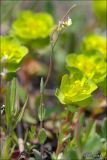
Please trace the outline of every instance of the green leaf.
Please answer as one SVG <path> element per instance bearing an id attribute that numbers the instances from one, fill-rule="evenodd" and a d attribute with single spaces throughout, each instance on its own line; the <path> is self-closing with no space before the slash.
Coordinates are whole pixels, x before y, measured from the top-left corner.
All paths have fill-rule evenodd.
<path id="1" fill-rule="evenodd" d="M 11 159 L 10 158 L 9 153 L 10 155 L 11 142 L 11 138 L 12 137 L 8 136 L 4 138 L 6 139 L 5 140 L 2 148 L 1 149 L 1 155 L 0 156 L 1 160 Z"/>
<path id="2" fill-rule="evenodd" d="M 11 133 L 11 137 L 14 144 L 15 142 L 17 144 L 18 143 L 18 139 L 17 134 L 15 131 L 12 131 Z"/>
<path id="3" fill-rule="evenodd" d="M 40 121 L 43 121 L 45 117 L 45 110 L 43 101 L 44 87 L 44 83 L 43 78 L 41 78 L 40 85 L 40 95 L 41 93 L 40 98 L 40 105 L 38 111 L 38 116 Z"/>
<path id="4" fill-rule="evenodd" d="M 81 80 L 83 76 L 83 74 L 78 68 L 77 69 L 75 65 L 74 67 L 67 66 L 66 67 L 70 73 L 73 77 L 74 80 L 79 80 L 80 79 Z"/>
<path id="5" fill-rule="evenodd" d="M 105 97 L 106 95 L 107 97 L 107 76 L 103 81 L 98 84 L 99 88 L 101 89 Z"/>
<path id="6" fill-rule="evenodd" d="M 90 105 L 93 101 L 93 97 L 91 96 L 86 99 L 78 102 L 76 102 L 72 103 L 77 106 L 84 107 L 86 107 Z"/>
<path id="7" fill-rule="evenodd" d="M 47 137 L 46 132 L 44 128 L 40 129 L 38 136 L 38 137 L 40 144 L 44 144 L 45 141 Z"/>
<path id="8" fill-rule="evenodd" d="M 41 160 L 41 154 L 38 150 L 34 149 L 33 148 L 34 157 L 35 155 L 35 160 Z"/>
<path id="9" fill-rule="evenodd" d="M 22 102 L 23 104 L 25 102 L 27 98 L 27 94 L 24 88 L 20 86 L 18 86 L 17 91 L 18 89 L 19 97 L 19 98 Z"/>
<path id="10" fill-rule="evenodd" d="M 107 118 L 104 118 L 102 126 L 102 133 L 103 137 L 107 140 Z"/>
<path id="11" fill-rule="evenodd" d="M 14 118 L 16 119 L 14 127 L 14 129 L 21 120 L 24 114 L 25 109 L 28 101 L 28 98 L 27 98 L 21 110 L 17 116 Z"/>
<path id="12" fill-rule="evenodd" d="M 11 105 L 10 97 L 11 93 L 11 86 L 9 81 L 6 87 L 6 106 L 5 106 L 6 120 L 7 126 L 11 128 L 12 126 L 12 118 Z"/>
<path id="13" fill-rule="evenodd" d="M 90 132 L 87 139 L 84 140 L 86 140 L 84 145 L 83 146 L 83 151 L 84 153 L 87 152 L 97 153 L 99 150 L 100 152 L 103 145 L 102 141 L 101 143 L 101 138 L 96 132 L 96 124 L 94 123 L 92 127 L 88 127 L 92 129 L 88 129 L 90 130 Z"/>
<path id="14" fill-rule="evenodd" d="M 30 139 L 31 142 L 34 138 L 36 133 L 36 129 L 35 126 L 31 126 L 31 129 L 28 134 Z"/>
<path id="15" fill-rule="evenodd" d="M 77 160 L 78 158 L 76 151 L 74 149 L 70 149 L 69 147 L 67 154 L 67 160 L 71 160 L 72 157 L 72 160 Z"/>
<path id="16" fill-rule="evenodd" d="M 86 142 L 89 137 L 90 133 L 94 123 L 93 119 L 90 119 L 88 123 L 88 126 L 87 126 L 84 138 L 84 144 Z"/>
<path id="17" fill-rule="evenodd" d="M 15 103 L 16 95 L 16 79 L 14 78 L 11 83 L 10 94 L 10 101 L 11 111 L 13 114 L 14 110 Z"/>
<path id="18" fill-rule="evenodd" d="M 44 83 L 43 78 L 41 78 L 40 85 L 40 93 L 43 94 L 44 88 Z"/>
<path id="19" fill-rule="evenodd" d="M 26 110 L 25 114 L 24 112 L 23 120 L 31 125 L 32 124 L 36 124 L 36 120 L 35 117 L 34 117 L 28 113 L 30 112 Z"/>
<path id="20" fill-rule="evenodd" d="M 38 110 L 38 116 L 40 121 L 43 121 L 45 117 L 45 111 L 46 113 L 44 106 L 43 107 L 41 103 Z"/>
<path id="21" fill-rule="evenodd" d="M 84 145 L 83 150 L 85 152 L 89 152 L 96 153 L 101 150 L 103 144 L 101 143 L 101 139 L 99 135 L 96 133 L 94 133 L 94 134 L 90 136 L 87 140 L 86 144 Z"/>

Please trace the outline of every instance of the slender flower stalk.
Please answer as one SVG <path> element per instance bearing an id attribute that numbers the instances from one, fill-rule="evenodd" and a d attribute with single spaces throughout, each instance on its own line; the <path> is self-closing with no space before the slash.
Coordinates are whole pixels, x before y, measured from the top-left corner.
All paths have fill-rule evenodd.
<path id="1" fill-rule="evenodd" d="M 71 25 L 72 24 L 72 20 L 70 19 L 68 15 L 69 15 L 70 11 L 77 5 L 75 3 L 74 5 L 70 7 L 70 8 L 62 18 L 59 22 L 57 26 L 55 27 L 50 36 L 50 38 L 51 50 L 52 50 L 50 55 L 49 62 L 49 68 L 47 76 L 45 82 L 45 88 L 47 84 L 51 74 L 52 68 L 52 57 L 54 53 L 54 48 L 56 44 L 56 43 L 58 40 L 60 35 L 64 30 L 65 29 Z M 57 37 L 58 38 L 54 39 L 54 34 L 57 33 Z"/>

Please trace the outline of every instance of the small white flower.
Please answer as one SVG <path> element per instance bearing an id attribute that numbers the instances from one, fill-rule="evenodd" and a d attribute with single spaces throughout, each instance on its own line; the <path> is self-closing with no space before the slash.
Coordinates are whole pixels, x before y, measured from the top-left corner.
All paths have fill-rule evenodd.
<path id="1" fill-rule="evenodd" d="M 70 19 L 68 16 L 67 20 L 63 21 L 59 21 L 58 27 L 58 31 L 60 31 L 65 28 L 69 27 L 72 23 L 71 17 Z"/>
<path id="2" fill-rule="evenodd" d="M 67 23 L 67 27 L 68 26 L 72 25 L 72 21 L 71 18 L 68 17 Z"/>

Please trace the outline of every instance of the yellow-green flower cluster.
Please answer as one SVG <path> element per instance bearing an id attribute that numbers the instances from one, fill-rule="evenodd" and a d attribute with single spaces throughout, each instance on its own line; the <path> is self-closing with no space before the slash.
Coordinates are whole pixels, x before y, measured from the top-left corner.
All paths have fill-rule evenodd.
<path id="1" fill-rule="evenodd" d="M 104 81 L 107 75 L 106 69 L 107 65 L 106 61 L 104 58 L 105 55 L 106 57 L 106 40 L 102 37 L 94 35 L 95 36 L 91 36 L 84 39 L 83 44 L 83 50 L 84 54 L 73 54 L 73 53 L 68 55 L 66 60 L 67 66 L 67 70 L 69 71 L 69 75 L 64 75 L 61 82 L 60 89 L 57 89 L 56 94 L 61 103 L 66 104 L 80 104 L 80 103 L 84 105 L 84 100 L 86 103 L 88 99 L 91 99 L 91 94 L 97 89 L 97 85 L 99 86 L 100 83 Z"/>
<path id="2" fill-rule="evenodd" d="M 73 104 L 71 103 L 82 101 L 90 97 L 92 92 L 97 89 L 97 87 L 93 82 L 82 75 L 80 71 L 79 71 L 75 68 L 70 69 L 72 70 L 72 74 L 68 75 L 67 74 L 62 77 L 62 79 L 60 89 L 57 89 L 56 94 L 56 95 L 62 104 Z"/>
<path id="3" fill-rule="evenodd" d="M 79 55 L 74 54 L 70 54 L 69 56 L 68 54 L 67 61 L 67 65 L 70 67 L 76 67 L 84 73 L 87 78 L 91 79 L 96 83 L 98 83 L 105 79 L 107 73 L 106 72 L 106 63 L 102 57 L 98 55 L 90 55 L 90 56 L 83 54 L 77 54 Z"/>
<path id="4" fill-rule="evenodd" d="M 30 11 L 24 11 L 17 19 L 17 20 L 13 22 L 12 29 L 13 34 L 14 34 L 23 39 L 28 40 L 32 40 L 40 38 L 45 38 L 50 35 L 51 32 L 53 27 L 54 21 L 53 23 L 53 19 L 50 14 L 44 13 L 33 13 Z"/>
<path id="5" fill-rule="evenodd" d="M 11 65 L 13 70 L 14 66 L 16 69 L 15 65 L 12 64 L 18 64 L 22 59 L 28 52 L 28 49 L 25 47 L 19 44 L 19 42 L 7 36 L 1 36 L 0 39 L 1 42 L 0 57 L 1 62 L 4 66 L 4 64 L 8 66 L 5 66 L 10 69 L 12 68 L 10 67 Z"/>
<path id="6" fill-rule="evenodd" d="M 105 37 L 98 35 L 91 35 L 87 37 L 83 40 L 83 50 L 86 52 L 90 52 L 94 51 L 95 52 L 96 51 L 100 53 L 106 58 L 107 58 L 107 51 L 106 50 L 107 42 Z"/>

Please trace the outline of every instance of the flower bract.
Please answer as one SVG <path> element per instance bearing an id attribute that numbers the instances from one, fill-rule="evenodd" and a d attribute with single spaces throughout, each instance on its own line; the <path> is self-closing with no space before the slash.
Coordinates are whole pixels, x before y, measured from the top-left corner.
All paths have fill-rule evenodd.
<path id="1" fill-rule="evenodd" d="M 84 100 L 91 96 L 91 93 L 95 90 L 97 89 L 96 83 L 95 85 L 91 80 L 88 79 L 84 76 L 82 74 L 78 69 L 72 67 L 72 69 L 71 67 L 72 73 L 69 75 L 65 74 L 62 78 L 61 85 L 60 84 L 60 89 L 57 89 L 56 94 L 56 95 L 62 104 L 73 104 L 71 103 L 76 102 Z"/>

